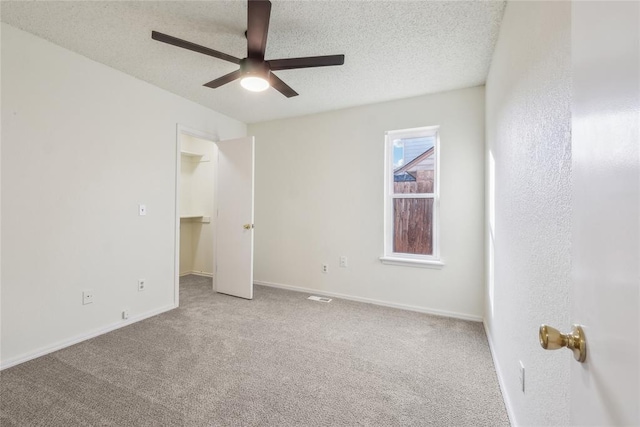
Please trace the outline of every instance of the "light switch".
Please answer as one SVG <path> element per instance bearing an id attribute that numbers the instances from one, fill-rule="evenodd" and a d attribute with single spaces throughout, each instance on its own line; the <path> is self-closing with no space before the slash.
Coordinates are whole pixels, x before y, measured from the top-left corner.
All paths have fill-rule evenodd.
<path id="1" fill-rule="evenodd" d="M 93 295 L 93 291 L 89 289 L 85 290 L 82 293 L 83 300 L 82 301 L 83 305 L 85 305 L 93 303 L 94 296 Z"/>

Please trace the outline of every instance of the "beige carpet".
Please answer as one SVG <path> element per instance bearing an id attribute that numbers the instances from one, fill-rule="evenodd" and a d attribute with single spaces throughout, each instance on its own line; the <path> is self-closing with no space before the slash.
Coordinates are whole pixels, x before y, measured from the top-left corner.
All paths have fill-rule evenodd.
<path id="1" fill-rule="evenodd" d="M 3 371 L 0 375 L 0 426 L 360 426 L 508 426 L 508 421 L 482 324 L 426 315 L 336 299 L 329 303 L 308 301 L 305 294 L 256 286 L 254 300 L 248 301 L 211 292 L 210 279 L 188 276 L 182 281 L 180 308 Z"/>

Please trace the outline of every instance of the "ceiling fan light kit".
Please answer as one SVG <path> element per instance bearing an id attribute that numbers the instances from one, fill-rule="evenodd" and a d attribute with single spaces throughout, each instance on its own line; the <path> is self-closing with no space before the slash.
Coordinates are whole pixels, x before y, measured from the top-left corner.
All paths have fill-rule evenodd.
<path id="1" fill-rule="evenodd" d="M 260 92 L 272 87 L 288 98 L 299 95 L 295 91 L 275 75 L 271 71 L 340 65 L 344 65 L 344 55 L 334 55 L 268 60 L 264 60 L 271 8 L 271 2 L 267 0 L 248 0 L 248 27 L 246 32 L 247 42 L 247 57 L 242 59 L 162 33 L 152 31 L 152 39 L 214 57 L 240 65 L 240 69 L 204 84 L 204 86 L 214 89 L 237 79 L 241 79 L 240 83 L 245 89 L 256 92 Z"/>
<path id="2" fill-rule="evenodd" d="M 240 82 L 242 87 L 250 91 L 257 92 L 261 92 L 269 88 L 270 86 L 269 82 L 265 79 L 260 77 L 251 76 L 247 76 L 242 78 Z"/>
<path id="3" fill-rule="evenodd" d="M 268 82 L 270 71 L 266 62 L 257 60 L 252 58 L 245 58 L 240 61 L 240 71 L 242 76 L 243 76 L 240 82 L 242 86 L 249 91 L 258 92 L 264 91 L 270 87 L 269 80 Z"/>

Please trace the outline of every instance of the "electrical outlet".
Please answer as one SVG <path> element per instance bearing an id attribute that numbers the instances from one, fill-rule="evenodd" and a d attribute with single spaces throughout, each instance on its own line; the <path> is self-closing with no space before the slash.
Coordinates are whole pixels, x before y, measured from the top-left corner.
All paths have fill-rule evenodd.
<path id="1" fill-rule="evenodd" d="M 341 256 L 340 259 L 339 264 L 340 262 L 340 267 L 345 268 L 349 267 L 348 266 L 348 261 L 346 256 Z"/>
<path id="2" fill-rule="evenodd" d="M 124 309 L 122 312 L 122 319 L 125 320 L 129 318 L 129 309 Z"/>
<path id="3" fill-rule="evenodd" d="M 146 287 L 146 280 L 144 279 L 139 279 L 138 282 L 138 291 L 144 291 Z"/>
<path id="4" fill-rule="evenodd" d="M 87 289 L 89 290 L 84 290 L 82 293 L 83 300 L 82 301 L 83 305 L 85 305 L 93 303 L 94 297 L 93 290 Z"/>
<path id="5" fill-rule="evenodd" d="M 146 209 L 146 205 L 142 204 L 139 204 L 139 215 L 141 216 L 145 216 L 147 211 Z"/>
<path id="6" fill-rule="evenodd" d="M 326 273 L 325 274 L 329 272 L 329 268 L 327 264 L 322 264 L 321 269 L 322 273 Z"/>
<path id="7" fill-rule="evenodd" d="M 522 361 L 519 361 L 519 376 L 520 388 L 523 393 L 525 392 L 525 369 Z"/>

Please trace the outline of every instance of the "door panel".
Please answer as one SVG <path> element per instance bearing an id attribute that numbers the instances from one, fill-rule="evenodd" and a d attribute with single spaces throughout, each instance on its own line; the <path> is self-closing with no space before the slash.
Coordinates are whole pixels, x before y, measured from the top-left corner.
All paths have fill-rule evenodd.
<path id="1" fill-rule="evenodd" d="M 216 224 L 216 291 L 222 293 L 248 299 L 253 299 L 253 241 L 254 155 L 254 137 L 236 139 L 217 142 L 218 150 L 218 176 L 217 190 L 218 212 Z M 250 224 L 248 229 L 243 226 Z"/>
<path id="2" fill-rule="evenodd" d="M 639 310 L 640 262 L 640 130 L 639 126 L 640 112 L 640 2 L 572 2 L 572 56 L 574 81 L 572 145 L 574 192 L 574 227 L 572 264 L 574 285 L 573 304 L 573 320 L 584 326 L 587 343 L 587 359 L 585 364 L 571 363 L 571 408 L 573 425 L 639 425 L 640 379 L 640 354 L 639 347 L 640 325 Z"/>

